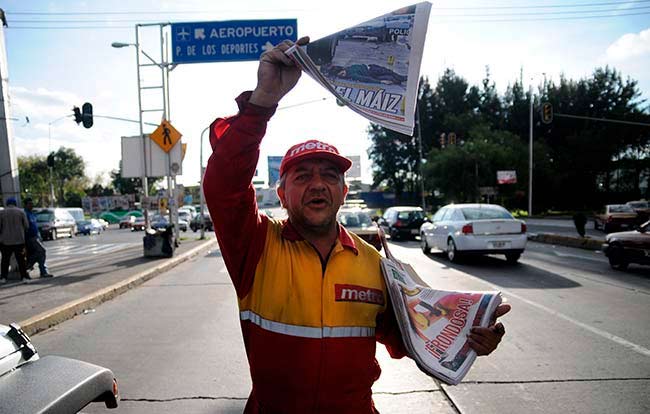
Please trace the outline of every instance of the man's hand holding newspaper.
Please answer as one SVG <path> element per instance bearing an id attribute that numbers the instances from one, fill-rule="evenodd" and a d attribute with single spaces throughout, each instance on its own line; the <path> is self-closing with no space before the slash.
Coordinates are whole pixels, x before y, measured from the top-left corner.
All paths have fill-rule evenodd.
<path id="1" fill-rule="evenodd" d="M 383 231 L 379 230 L 386 257 L 382 259 L 382 270 L 397 319 L 403 341 L 411 357 L 422 371 L 438 378 L 450 384 L 458 384 L 466 374 L 473 363 L 477 355 L 487 355 L 496 349 L 505 332 L 503 325 L 496 319 L 510 311 L 510 305 L 502 304 L 500 292 L 494 291 L 446 291 L 432 289 L 421 279 L 410 265 L 399 261 L 392 254 L 387 244 Z"/>

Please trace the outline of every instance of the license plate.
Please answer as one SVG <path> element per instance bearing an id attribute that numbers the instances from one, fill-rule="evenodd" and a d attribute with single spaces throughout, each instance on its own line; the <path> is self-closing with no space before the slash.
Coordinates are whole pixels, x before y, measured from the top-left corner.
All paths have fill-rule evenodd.
<path id="1" fill-rule="evenodd" d="M 411 234 L 416 235 L 420 234 L 419 233 L 419 230 L 417 229 L 412 229 L 411 232 Z"/>
<path id="2" fill-rule="evenodd" d="M 493 241 L 489 243 L 489 247 L 495 249 L 502 248 L 506 247 L 508 243 L 504 241 Z"/>

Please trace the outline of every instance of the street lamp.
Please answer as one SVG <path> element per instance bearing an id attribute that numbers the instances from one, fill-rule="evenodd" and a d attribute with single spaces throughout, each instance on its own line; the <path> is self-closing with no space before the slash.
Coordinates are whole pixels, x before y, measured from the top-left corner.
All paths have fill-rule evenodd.
<path id="1" fill-rule="evenodd" d="M 203 177 L 204 173 L 203 168 L 203 141 L 205 132 L 209 130 L 210 126 L 209 126 L 202 130 L 200 141 L 200 186 L 199 190 L 200 194 L 200 216 L 201 234 L 200 239 L 205 239 L 205 234 L 204 211 L 204 206 L 203 183 Z"/>
<path id="2" fill-rule="evenodd" d="M 143 168 L 141 180 L 144 193 L 144 198 L 148 198 L 149 194 L 148 189 L 147 166 L 146 157 L 146 140 L 143 129 L 141 93 L 139 91 L 138 93 L 139 121 L 140 135 L 142 139 L 143 155 L 142 153 L 143 163 Z M 114 42 L 110 45 L 115 48 L 122 48 L 130 46 L 134 46 L 136 49 L 136 58 L 137 78 L 138 92 L 141 88 L 140 71 L 140 48 L 137 29 L 136 32 L 136 43 L 132 43 Z M 145 223 L 145 228 L 149 228 L 148 208 L 140 204 L 144 211 Z"/>

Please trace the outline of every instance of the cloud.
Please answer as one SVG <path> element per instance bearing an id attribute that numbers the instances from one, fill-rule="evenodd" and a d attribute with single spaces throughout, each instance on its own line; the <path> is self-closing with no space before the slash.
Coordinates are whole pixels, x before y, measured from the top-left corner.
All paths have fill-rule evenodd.
<path id="1" fill-rule="evenodd" d="M 638 33 L 629 33 L 622 36 L 607 48 L 606 53 L 607 57 L 618 60 L 624 60 L 646 54 L 650 54 L 650 27 Z"/>

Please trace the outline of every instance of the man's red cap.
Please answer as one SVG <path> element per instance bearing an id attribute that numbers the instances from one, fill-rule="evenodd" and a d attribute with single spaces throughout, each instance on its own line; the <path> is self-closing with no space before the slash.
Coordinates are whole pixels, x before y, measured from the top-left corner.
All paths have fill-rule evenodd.
<path id="1" fill-rule="evenodd" d="M 336 147 L 332 145 L 316 140 L 308 140 L 308 141 L 292 146 L 283 157 L 279 171 L 281 177 L 288 171 L 290 167 L 303 160 L 316 158 L 325 159 L 334 163 L 339 169 L 341 173 L 345 173 L 352 165 L 352 161 L 349 159 L 340 155 Z"/>

